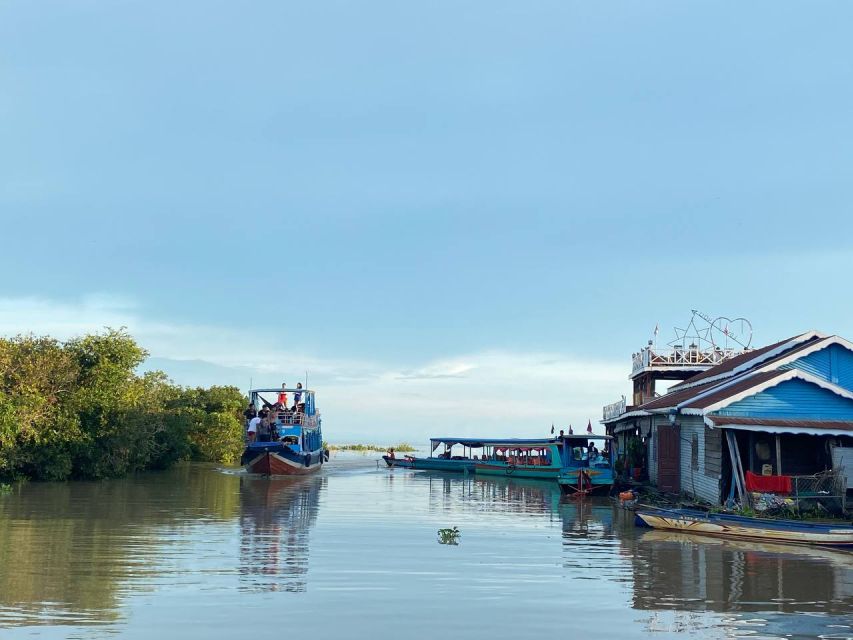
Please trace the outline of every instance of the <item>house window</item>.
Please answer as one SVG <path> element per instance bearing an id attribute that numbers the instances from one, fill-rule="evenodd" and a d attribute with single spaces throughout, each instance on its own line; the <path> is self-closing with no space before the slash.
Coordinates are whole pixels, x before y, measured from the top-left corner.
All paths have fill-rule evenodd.
<path id="1" fill-rule="evenodd" d="M 699 466 L 698 464 L 699 454 L 699 445 L 698 434 L 693 433 L 691 440 L 691 466 L 692 470 L 698 470 Z"/>

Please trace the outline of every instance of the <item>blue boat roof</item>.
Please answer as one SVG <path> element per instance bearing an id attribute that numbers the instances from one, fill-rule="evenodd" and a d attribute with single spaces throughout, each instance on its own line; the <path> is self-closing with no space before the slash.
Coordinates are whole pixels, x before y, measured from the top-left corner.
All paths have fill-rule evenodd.
<path id="1" fill-rule="evenodd" d="M 429 441 L 433 442 L 449 444 L 459 444 L 471 447 L 494 446 L 542 447 L 551 445 L 558 444 L 562 441 L 559 437 L 544 439 L 493 439 L 471 438 L 445 437 L 432 437 Z M 565 435 L 563 439 L 581 440 L 598 439 L 608 440 L 613 438 L 611 436 L 592 434 L 574 435 Z"/>
<path id="2" fill-rule="evenodd" d="M 558 441 L 554 439 L 487 439 L 469 438 L 447 437 L 433 437 L 429 441 L 450 444 L 460 444 L 466 446 L 476 447 L 487 446 L 525 446 L 529 447 L 536 446 L 546 446 L 556 444 Z"/>

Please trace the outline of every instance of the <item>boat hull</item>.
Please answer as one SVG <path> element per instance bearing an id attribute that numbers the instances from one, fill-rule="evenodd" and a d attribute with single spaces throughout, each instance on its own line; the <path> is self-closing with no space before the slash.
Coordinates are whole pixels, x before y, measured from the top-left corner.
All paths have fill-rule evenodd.
<path id="1" fill-rule="evenodd" d="M 243 454 L 242 463 L 247 472 L 257 474 L 272 476 L 304 476 L 319 471 L 326 459 L 325 452 L 321 450 L 313 452 L 297 453 L 284 446 L 277 445 L 266 447 L 247 447 Z"/>
<path id="2" fill-rule="evenodd" d="M 584 468 L 565 468 L 561 472 L 558 478 L 558 482 L 561 492 L 568 495 L 572 495 L 577 493 L 596 494 L 604 494 L 609 492 L 613 484 L 613 475 L 612 470 L 608 469 Z M 578 476 L 582 470 L 588 478 L 588 482 L 584 485 L 580 480 Z"/>
<path id="3" fill-rule="evenodd" d="M 776 520 L 751 518 L 726 514 L 707 514 L 682 510 L 637 510 L 635 521 L 637 525 L 657 529 L 709 536 L 738 539 L 811 545 L 853 547 L 853 527 L 785 520 Z"/>
<path id="4" fill-rule="evenodd" d="M 470 460 L 460 460 L 433 458 L 420 458 L 408 457 L 400 459 L 392 459 L 387 456 L 383 456 L 383 459 L 389 467 L 394 467 L 411 468 L 417 470 L 424 470 L 463 473 L 467 472 L 471 473 L 474 469 L 474 463 Z"/>
<path id="5" fill-rule="evenodd" d="M 387 455 L 383 455 L 382 458 L 386 463 L 388 467 L 413 468 L 413 460 L 409 458 L 391 458 Z"/>
<path id="6" fill-rule="evenodd" d="M 524 478 L 534 478 L 552 480 L 557 478 L 560 473 L 560 467 L 556 467 L 535 465 L 490 464 L 486 463 L 475 464 L 475 470 L 478 475 L 489 475 L 504 476 Z"/>

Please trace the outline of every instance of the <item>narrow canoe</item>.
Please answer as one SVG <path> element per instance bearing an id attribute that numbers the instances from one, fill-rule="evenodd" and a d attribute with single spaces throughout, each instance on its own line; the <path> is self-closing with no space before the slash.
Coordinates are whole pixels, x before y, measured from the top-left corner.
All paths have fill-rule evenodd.
<path id="1" fill-rule="evenodd" d="M 392 458 L 387 455 L 383 455 L 382 458 L 386 463 L 388 467 L 413 468 L 413 459 L 408 457 L 402 458 Z"/>
<path id="2" fill-rule="evenodd" d="M 387 455 L 382 457 L 389 467 L 394 467 L 411 468 L 417 470 L 424 470 L 465 473 L 474 471 L 474 461 L 467 459 L 453 459 L 435 458 L 431 457 L 423 458 L 410 457 L 390 459 Z"/>
<path id="3" fill-rule="evenodd" d="M 638 526 L 679 532 L 748 540 L 757 540 L 795 544 L 853 547 L 853 526 L 846 524 L 818 523 L 803 521 L 757 518 L 719 513 L 709 513 L 685 509 L 666 509 L 637 507 L 635 523 Z"/>

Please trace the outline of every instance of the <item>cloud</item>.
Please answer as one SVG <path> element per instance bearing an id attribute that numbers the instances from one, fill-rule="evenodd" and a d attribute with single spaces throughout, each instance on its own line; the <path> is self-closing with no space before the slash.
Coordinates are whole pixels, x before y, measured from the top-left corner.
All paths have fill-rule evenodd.
<path id="1" fill-rule="evenodd" d="M 11 335 L 24 332 L 50 335 L 62 339 L 108 327 L 124 326 L 152 353 L 146 367 L 162 369 L 179 383 L 189 385 L 233 384 L 245 390 L 251 381 L 254 386 L 279 386 L 283 380 L 294 383 L 308 371 L 311 387 L 316 389 L 329 441 L 359 440 L 386 443 L 402 440 L 424 442 L 432 435 L 489 436 L 537 436 L 546 434 L 553 422 L 558 429 L 597 420 L 602 406 L 627 392 L 628 363 L 592 360 L 554 352 L 522 352 L 497 349 L 419 362 L 397 362 L 352 360 L 272 350 L 257 346 L 271 344 L 270 336 L 252 335 L 222 327 L 159 322 L 145 317 L 143 308 L 126 298 L 98 295 L 70 303 L 38 298 L 0 298 L 0 334 Z"/>

